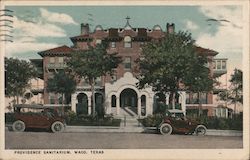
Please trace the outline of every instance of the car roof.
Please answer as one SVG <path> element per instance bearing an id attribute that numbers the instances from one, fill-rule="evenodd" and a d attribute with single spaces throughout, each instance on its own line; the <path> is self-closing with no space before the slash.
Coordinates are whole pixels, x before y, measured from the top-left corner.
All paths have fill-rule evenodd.
<path id="1" fill-rule="evenodd" d="M 22 108 L 28 108 L 39 109 L 52 108 L 59 107 L 57 106 L 46 106 L 38 104 L 16 104 L 12 106 L 15 106 L 13 107 Z"/>

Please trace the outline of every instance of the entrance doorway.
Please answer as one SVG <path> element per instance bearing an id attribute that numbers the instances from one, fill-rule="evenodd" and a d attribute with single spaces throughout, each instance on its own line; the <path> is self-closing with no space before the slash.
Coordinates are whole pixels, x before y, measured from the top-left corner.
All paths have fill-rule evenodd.
<path id="1" fill-rule="evenodd" d="M 138 100 L 137 93 L 132 89 L 129 88 L 125 89 L 121 92 L 120 97 L 120 106 L 123 108 L 127 108 L 131 110 L 135 113 L 137 114 L 137 106 L 138 108 L 137 104 Z"/>
<path id="2" fill-rule="evenodd" d="M 76 105 L 76 111 L 77 115 L 83 114 L 87 115 L 85 114 L 88 114 L 88 98 L 86 94 L 82 93 L 81 93 L 77 95 L 77 99 L 78 103 Z"/>

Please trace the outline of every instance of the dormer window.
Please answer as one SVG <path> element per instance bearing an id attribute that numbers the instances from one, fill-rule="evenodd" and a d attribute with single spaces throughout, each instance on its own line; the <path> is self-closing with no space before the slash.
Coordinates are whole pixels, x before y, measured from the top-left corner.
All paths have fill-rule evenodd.
<path id="1" fill-rule="evenodd" d="M 55 63 L 55 57 L 50 57 L 49 60 L 50 63 Z"/>
<path id="2" fill-rule="evenodd" d="M 101 44 L 102 40 L 100 39 L 96 39 L 96 44 Z"/>
<path id="3" fill-rule="evenodd" d="M 124 41 L 124 47 L 127 48 L 131 48 L 132 46 L 132 41 L 130 36 L 125 36 Z"/>
<path id="4" fill-rule="evenodd" d="M 116 42 L 111 42 L 111 48 L 115 48 L 116 46 Z"/>

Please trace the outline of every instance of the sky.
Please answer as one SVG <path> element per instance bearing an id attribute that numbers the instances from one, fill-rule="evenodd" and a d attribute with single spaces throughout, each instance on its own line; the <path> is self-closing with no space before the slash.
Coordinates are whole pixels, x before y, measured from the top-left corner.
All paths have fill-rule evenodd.
<path id="1" fill-rule="evenodd" d="M 130 23 L 132 27 L 143 27 L 152 29 L 154 25 L 160 25 L 164 31 L 166 28 L 166 23 L 175 23 L 176 31 L 186 31 L 190 32 L 195 40 L 197 45 L 202 47 L 211 49 L 219 52 L 216 58 L 228 58 L 228 70 L 230 74 L 234 68 L 242 69 L 242 39 L 243 33 L 242 28 L 243 24 L 242 17 L 242 6 L 231 5 L 217 6 L 202 6 L 6 6 L 7 9 L 13 10 L 13 43 L 6 43 L 6 57 L 15 57 L 24 59 L 41 58 L 37 53 L 38 52 L 63 45 L 71 46 L 72 44 L 69 38 L 80 34 L 80 23 L 90 23 L 92 32 L 96 25 L 101 25 L 104 29 L 112 27 L 116 27 L 123 28 L 126 23 L 126 16 L 130 17 Z"/>

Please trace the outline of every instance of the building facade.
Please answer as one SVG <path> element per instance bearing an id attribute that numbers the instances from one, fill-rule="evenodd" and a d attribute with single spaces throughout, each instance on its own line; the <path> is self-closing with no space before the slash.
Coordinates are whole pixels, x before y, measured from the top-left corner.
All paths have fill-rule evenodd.
<path id="1" fill-rule="evenodd" d="M 127 18 L 127 22 L 123 28 L 113 28 L 103 29 L 101 25 L 96 26 L 93 32 L 90 32 L 89 24 L 81 24 L 81 31 L 80 35 L 70 38 L 73 44 L 71 47 L 66 46 L 62 46 L 37 53 L 43 58 L 39 60 L 35 60 L 42 68 L 41 77 L 43 77 L 44 83 L 44 103 L 49 105 L 62 103 L 62 96 L 52 93 L 48 93 L 46 90 L 46 85 L 49 78 L 53 77 L 54 73 L 65 68 L 66 67 L 65 58 L 69 56 L 73 51 L 80 50 L 87 50 L 89 44 L 93 46 L 104 41 L 108 42 L 109 46 L 107 50 L 108 53 L 116 52 L 121 57 L 123 61 L 115 70 L 115 74 L 112 76 L 108 75 L 100 77 L 96 80 L 95 93 L 97 107 L 99 106 L 103 106 L 106 114 L 122 115 L 125 111 L 136 116 L 146 116 L 154 113 L 159 99 L 169 105 L 169 96 L 168 94 L 161 96 L 154 92 L 151 87 L 140 90 L 136 87 L 138 73 L 138 67 L 135 62 L 140 56 L 142 52 L 142 46 L 151 41 L 158 41 L 166 35 L 173 33 L 176 25 L 167 23 L 166 28 L 162 29 L 159 25 L 155 25 L 152 29 L 142 28 L 133 28 L 129 23 L 129 18 Z M 181 110 L 185 113 L 189 110 L 193 110 L 198 108 L 203 110 L 205 115 L 212 116 L 213 114 L 213 93 L 205 93 L 201 95 L 202 101 L 202 106 L 198 101 L 197 93 L 179 92 L 178 105 L 171 110 Z M 92 110 L 91 103 L 92 94 L 90 90 L 90 86 L 83 79 L 77 84 L 77 89 L 70 98 L 70 108 L 78 114 L 91 114 Z M 215 51 L 196 46 L 197 54 L 205 54 L 208 58 L 208 66 L 212 75 L 215 75 L 217 71 L 214 67 L 215 63 L 214 56 L 219 54 Z"/>

